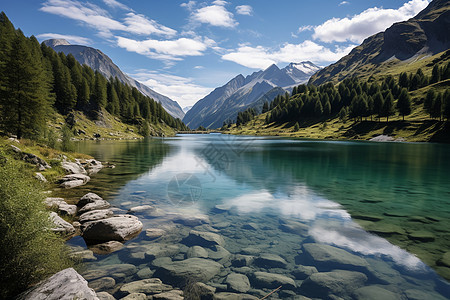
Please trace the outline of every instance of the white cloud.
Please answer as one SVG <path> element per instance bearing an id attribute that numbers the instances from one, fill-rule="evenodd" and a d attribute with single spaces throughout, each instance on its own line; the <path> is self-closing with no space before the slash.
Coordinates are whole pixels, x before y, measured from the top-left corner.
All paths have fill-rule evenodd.
<path id="1" fill-rule="evenodd" d="M 339 3 L 339 6 L 351 4 L 347 1 L 343 1 Z"/>
<path id="2" fill-rule="evenodd" d="M 210 93 L 214 89 L 207 87 L 201 86 L 194 83 L 192 78 L 188 78 L 167 74 L 158 73 L 146 70 L 137 70 L 135 74 L 129 74 L 131 76 L 159 93 L 163 94 L 178 102 L 182 107 L 191 106 L 197 101 Z"/>
<path id="3" fill-rule="evenodd" d="M 341 18 L 333 18 L 314 28 L 313 38 L 325 42 L 344 42 L 349 41 L 357 43 L 361 43 L 365 38 L 381 31 L 383 31 L 394 23 L 406 20 L 414 16 L 429 4 L 429 0 L 411 0 L 398 9 L 385 9 L 376 7 L 367 9 L 359 14 L 353 16 L 340 19 Z"/>
<path id="4" fill-rule="evenodd" d="M 114 31 L 121 31 L 134 34 L 147 35 L 151 35 L 153 34 L 167 36 L 174 36 L 177 31 L 162 25 L 155 21 L 147 18 L 141 14 L 136 14 L 132 12 L 127 13 L 123 22 L 114 19 L 109 15 L 107 11 L 99 7 L 99 6 L 74 0 L 47 0 L 39 10 L 49 13 L 79 21 L 99 31 L 100 36 L 108 38 L 113 36 L 111 32 Z M 122 4 L 114 0 L 103 0 L 110 6 L 121 6 Z"/>
<path id="5" fill-rule="evenodd" d="M 298 33 L 306 31 L 312 31 L 314 28 L 314 26 L 310 25 L 303 25 L 305 26 L 300 26 L 298 29 Z"/>
<path id="6" fill-rule="evenodd" d="M 43 33 L 45 34 L 41 34 L 37 35 L 37 38 L 44 40 L 51 39 L 64 39 L 73 44 L 83 45 L 87 45 L 91 44 L 92 41 L 88 38 L 78 36 L 70 35 L 66 35 L 54 33 Z"/>
<path id="7" fill-rule="evenodd" d="M 176 35 L 177 31 L 165 26 L 159 24 L 156 21 L 149 19 L 145 16 L 141 14 L 128 13 L 124 21 L 127 27 L 127 31 L 132 33 L 144 35 L 148 35 L 155 34 L 157 35 L 172 36 Z"/>
<path id="8" fill-rule="evenodd" d="M 253 47 L 246 45 L 241 45 L 238 49 L 233 52 L 223 55 L 222 59 L 234 62 L 250 68 L 260 69 L 264 69 L 273 64 L 282 62 L 285 63 L 307 61 L 312 61 L 316 63 L 328 63 L 336 61 L 350 52 L 354 45 L 350 45 L 345 47 L 337 47 L 333 50 L 309 40 L 307 40 L 299 44 L 291 44 L 287 43 L 278 49 L 272 49 L 261 46 Z"/>
<path id="9" fill-rule="evenodd" d="M 132 10 L 129 7 L 115 0 L 103 0 L 104 3 L 109 6 L 113 8 L 117 8 L 125 10 Z"/>
<path id="10" fill-rule="evenodd" d="M 188 10 L 192 11 L 196 4 L 196 2 L 194 1 L 190 1 L 186 3 L 183 3 L 179 6 L 187 8 Z"/>
<path id="11" fill-rule="evenodd" d="M 117 39 L 117 45 L 122 48 L 126 49 L 127 51 L 134 52 L 153 58 L 167 60 L 181 60 L 181 57 L 188 56 L 198 56 L 203 55 L 203 53 L 211 43 L 212 40 L 203 41 L 198 39 L 182 38 L 174 40 L 165 40 L 163 41 L 151 39 L 140 41 L 118 36 Z"/>
<path id="12" fill-rule="evenodd" d="M 221 27 L 232 28 L 238 25 L 238 22 L 235 21 L 232 13 L 227 10 L 223 5 L 227 2 L 218 0 L 213 2 L 214 5 L 208 6 L 203 7 L 195 10 L 191 15 L 191 21 L 202 23 L 209 24 L 213 26 Z"/>
<path id="13" fill-rule="evenodd" d="M 236 13 L 242 15 L 247 15 L 251 16 L 253 12 L 253 10 L 251 6 L 249 5 L 239 5 L 241 6 L 236 6 Z"/>
<path id="14" fill-rule="evenodd" d="M 204 67 L 199 65 L 198 65 L 193 68 L 195 69 L 204 69 Z"/>

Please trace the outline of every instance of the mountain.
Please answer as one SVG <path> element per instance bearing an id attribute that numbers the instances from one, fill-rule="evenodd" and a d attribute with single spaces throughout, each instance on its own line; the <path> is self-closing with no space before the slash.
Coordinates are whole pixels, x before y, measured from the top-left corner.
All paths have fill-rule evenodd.
<path id="1" fill-rule="evenodd" d="M 378 33 L 365 39 L 361 45 L 354 48 L 349 54 L 345 56 L 337 62 L 323 69 L 310 78 L 309 83 L 319 85 L 325 82 L 337 82 L 349 77 L 355 76 L 366 77 L 389 70 L 404 63 L 409 63 L 420 59 L 424 56 L 437 54 L 450 48 L 450 2 L 447 0 L 434 0 L 422 11 L 417 15 L 407 21 L 396 23 L 383 32 Z"/>
<path id="2" fill-rule="evenodd" d="M 138 89 L 142 93 L 161 103 L 164 109 L 173 117 L 182 119 L 184 117 L 184 113 L 178 103 L 165 96 L 158 93 L 141 83 L 135 80 L 122 72 L 117 65 L 116 66 L 109 57 L 97 49 L 80 45 L 73 45 L 63 39 L 52 39 L 42 42 L 52 48 L 57 52 L 62 52 L 66 54 L 72 54 L 79 63 L 87 65 L 93 69 L 98 71 L 107 78 L 111 77 L 117 77 L 120 81 Z"/>
<path id="3" fill-rule="evenodd" d="M 182 109 L 184 113 L 186 113 L 194 106 L 187 106 Z"/>
<path id="4" fill-rule="evenodd" d="M 259 106 L 260 102 L 267 99 L 271 96 L 275 97 L 277 95 L 291 89 L 294 86 L 306 82 L 315 73 L 321 68 L 310 62 L 303 62 L 301 63 L 291 63 L 287 67 L 280 69 L 274 64 L 266 69 L 254 73 L 246 77 L 240 74 L 221 87 L 217 88 L 207 96 L 197 102 L 185 115 L 183 122 L 191 128 L 195 128 L 202 126 L 209 128 L 220 128 L 225 120 L 234 120 L 238 112 L 254 105 Z M 271 91 L 270 96 L 264 96 Z M 273 89 L 279 87 L 275 91 L 274 94 Z M 274 99 L 271 97 L 269 101 Z"/>

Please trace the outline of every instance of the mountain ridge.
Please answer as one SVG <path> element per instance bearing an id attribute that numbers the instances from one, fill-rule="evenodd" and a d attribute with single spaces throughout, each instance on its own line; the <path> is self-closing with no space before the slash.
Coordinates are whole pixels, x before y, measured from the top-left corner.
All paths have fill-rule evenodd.
<path id="1" fill-rule="evenodd" d="M 321 68 L 310 62 L 303 62 L 299 63 L 292 63 L 281 69 L 277 65 L 273 64 L 264 70 L 257 71 L 245 77 L 241 73 L 222 86 L 215 89 L 209 94 L 200 100 L 188 111 L 182 121 L 191 128 L 195 128 L 202 126 L 209 128 L 217 128 L 221 127 L 224 121 L 235 119 L 238 112 L 246 109 L 254 104 L 267 93 L 278 87 L 283 88 L 283 93 L 294 86 L 302 83 L 306 83 L 311 75 Z M 307 74 L 302 69 L 308 72 Z"/>
<path id="2" fill-rule="evenodd" d="M 324 68 L 311 77 L 309 81 L 310 84 L 319 85 L 326 82 L 331 82 L 336 83 L 353 76 L 370 76 L 378 73 L 384 68 L 391 68 L 396 65 L 420 58 L 424 56 L 433 55 L 444 51 L 450 47 L 450 2 L 445 0 L 434 0 L 423 10 L 414 17 L 406 21 L 395 23 L 384 31 L 373 35 L 365 39 L 360 45 L 356 47 L 348 54 L 335 63 L 329 66 Z"/>
<path id="3" fill-rule="evenodd" d="M 62 52 L 67 55 L 71 53 L 80 64 L 85 64 L 93 69 L 98 71 L 107 78 L 111 77 L 117 77 L 120 81 L 138 89 L 142 93 L 147 96 L 148 96 L 161 103 L 165 110 L 174 117 L 182 119 L 184 116 L 184 112 L 177 102 L 166 96 L 160 94 L 122 72 L 118 66 L 105 54 L 99 49 L 81 45 L 73 45 L 63 39 L 51 39 L 43 41 L 43 43 L 58 52 Z"/>

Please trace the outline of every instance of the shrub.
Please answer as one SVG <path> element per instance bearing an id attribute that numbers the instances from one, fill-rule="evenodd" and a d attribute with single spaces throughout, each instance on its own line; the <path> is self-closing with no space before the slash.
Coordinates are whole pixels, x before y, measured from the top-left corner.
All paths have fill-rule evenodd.
<path id="1" fill-rule="evenodd" d="M 68 252 L 63 239 L 48 229 L 51 225 L 43 204 L 43 196 L 38 182 L 31 177 L 30 171 L 26 169 L 21 162 L 17 162 L 10 158 L 6 158 L 0 165 L 0 255 L 1 259 L 0 270 L 0 299 L 10 298 L 23 291 L 31 285 L 60 270 L 73 265 L 68 258 Z"/>

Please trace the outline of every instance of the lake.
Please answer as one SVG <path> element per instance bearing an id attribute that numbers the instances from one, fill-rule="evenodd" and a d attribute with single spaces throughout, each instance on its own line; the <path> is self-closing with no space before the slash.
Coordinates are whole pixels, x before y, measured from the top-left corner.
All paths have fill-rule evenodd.
<path id="1" fill-rule="evenodd" d="M 79 142 L 76 149 L 117 166 L 113 169 L 104 169 L 81 188 L 57 192 L 68 199 L 77 199 L 89 191 L 97 193 L 111 203 L 117 213 L 125 213 L 134 206 L 151 205 L 151 209 L 136 213 L 144 225 L 144 229 L 138 237 L 127 242 L 121 250 L 105 255 L 97 255 L 85 264 L 82 274 L 97 291 L 107 291 L 119 299 L 134 291 L 143 291 L 148 295 L 157 294 L 149 282 L 132 283 L 147 278 L 159 278 L 163 280 L 156 290 L 167 284 L 185 291 L 185 299 L 196 299 L 195 281 L 203 281 L 214 288 L 219 299 L 256 299 L 276 290 L 268 299 L 302 299 L 299 294 L 310 298 L 377 299 L 449 299 L 450 255 L 450 145 L 296 140 L 265 137 L 250 137 L 210 134 L 206 135 L 180 135 L 172 138 L 125 141 Z M 87 247 L 81 237 L 75 237 L 67 243 L 75 247 Z M 238 293 L 249 295 L 235 298 L 226 293 Z"/>

